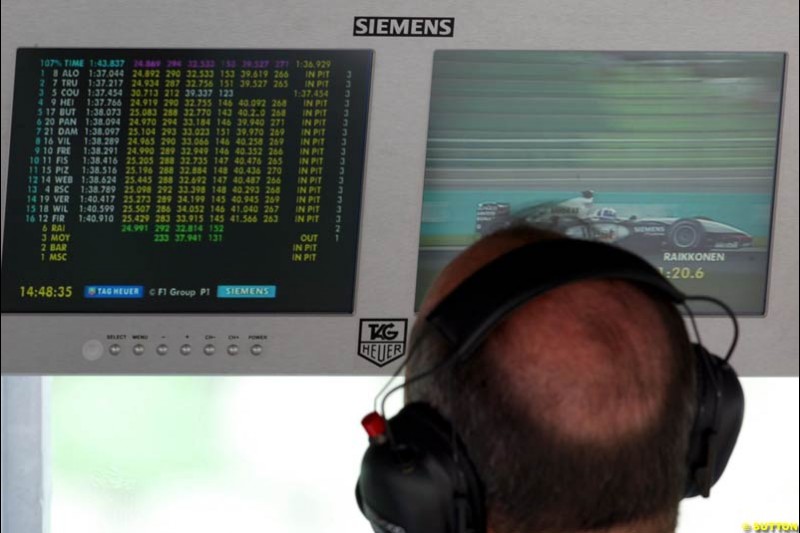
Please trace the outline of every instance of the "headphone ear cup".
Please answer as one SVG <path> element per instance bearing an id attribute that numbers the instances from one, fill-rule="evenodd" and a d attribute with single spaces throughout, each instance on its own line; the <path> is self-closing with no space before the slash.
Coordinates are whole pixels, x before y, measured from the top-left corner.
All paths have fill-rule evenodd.
<path id="1" fill-rule="evenodd" d="M 693 427 L 690 434 L 689 449 L 687 460 L 687 484 L 684 498 L 700 495 L 708 497 L 711 488 L 721 477 L 730 458 L 739 435 L 744 413 L 744 395 L 738 376 L 730 365 L 721 358 L 709 352 L 700 344 L 694 344 L 696 372 L 696 409 Z"/>
<path id="2" fill-rule="evenodd" d="M 364 457 L 356 491 L 356 496 L 360 509 L 376 531 L 403 531 L 407 533 L 483 533 L 485 529 L 485 516 L 483 494 L 479 479 L 465 451 L 459 449 L 459 463 L 455 462 L 451 442 L 452 435 L 449 423 L 428 404 L 413 403 L 404 407 L 389 423 L 394 443 L 371 444 Z"/>

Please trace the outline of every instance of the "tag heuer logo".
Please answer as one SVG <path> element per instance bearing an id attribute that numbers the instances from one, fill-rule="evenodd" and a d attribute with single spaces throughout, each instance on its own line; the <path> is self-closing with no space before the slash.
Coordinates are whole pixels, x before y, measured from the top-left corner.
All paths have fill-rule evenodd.
<path id="1" fill-rule="evenodd" d="M 403 356 L 405 351 L 407 328 L 407 319 L 361 319 L 359 332 L 358 355 L 381 367 Z"/>

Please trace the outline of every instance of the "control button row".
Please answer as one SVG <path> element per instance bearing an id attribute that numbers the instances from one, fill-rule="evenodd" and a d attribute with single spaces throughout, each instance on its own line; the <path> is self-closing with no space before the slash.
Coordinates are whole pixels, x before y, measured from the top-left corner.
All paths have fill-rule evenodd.
<path id="1" fill-rule="evenodd" d="M 113 356 L 117 356 L 121 354 L 122 350 L 122 346 L 115 343 L 108 346 L 108 353 Z M 98 354 L 95 359 L 98 357 L 102 350 L 102 345 L 90 345 L 84 348 L 84 353 L 91 351 L 92 355 Z M 139 343 L 134 345 L 131 349 L 132 353 L 137 356 L 143 355 L 146 351 L 145 345 Z M 263 354 L 263 346 L 260 344 L 252 344 L 249 350 L 252 355 L 257 356 Z M 236 344 L 231 344 L 226 347 L 227 354 L 234 356 L 240 354 L 240 347 Z M 158 344 L 155 350 L 157 354 L 163 356 L 169 354 L 169 347 L 165 344 Z M 205 355 L 210 356 L 216 354 L 216 346 L 212 344 L 206 344 L 202 350 Z M 192 346 L 189 344 L 182 344 L 179 349 L 180 355 L 189 356 L 192 352 Z"/>

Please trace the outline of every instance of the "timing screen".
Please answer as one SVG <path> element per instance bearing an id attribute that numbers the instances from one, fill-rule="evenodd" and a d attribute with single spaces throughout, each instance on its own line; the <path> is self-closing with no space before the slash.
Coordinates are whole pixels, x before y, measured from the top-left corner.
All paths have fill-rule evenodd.
<path id="1" fill-rule="evenodd" d="M 417 287 L 417 305 L 443 266 L 475 239 L 521 221 L 574 237 L 613 243 L 641 255 L 686 293 L 717 296 L 742 314 L 764 314 L 785 56 L 781 53 L 491 51 L 441 51 L 434 56 Z"/>
<path id="2" fill-rule="evenodd" d="M 17 59 L 7 191 L 2 276 L 2 311 L 11 312 L 228 312 L 350 313 L 353 305 L 372 57 L 372 51 L 356 50 L 19 49 Z"/>

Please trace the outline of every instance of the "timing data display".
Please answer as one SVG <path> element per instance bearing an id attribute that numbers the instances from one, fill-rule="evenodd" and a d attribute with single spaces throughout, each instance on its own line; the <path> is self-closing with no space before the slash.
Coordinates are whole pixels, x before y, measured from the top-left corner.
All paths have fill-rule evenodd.
<path id="1" fill-rule="evenodd" d="M 2 311 L 9 312 L 196 312 L 349 313 L 353 308 L 359 221 L 373 51 L 354 50 L 19 49 L 17 59 L 5 216 L 2 273 Z"/>

